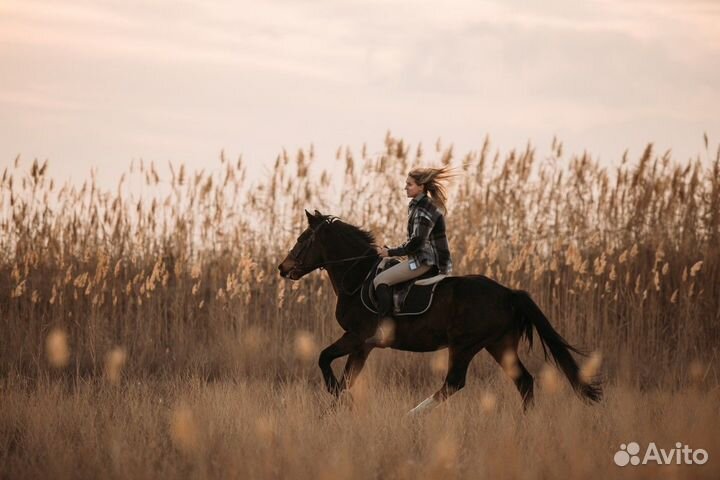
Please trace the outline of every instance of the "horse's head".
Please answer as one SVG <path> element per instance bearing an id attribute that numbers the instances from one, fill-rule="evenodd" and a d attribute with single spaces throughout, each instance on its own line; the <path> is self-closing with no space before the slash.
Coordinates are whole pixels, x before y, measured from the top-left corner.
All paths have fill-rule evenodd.
<path id="1" fill-rule="evenodd" d="M 306 210 L 305 212 L 308 220 L 308 226 L 297 239 L 296 243 L 285 258 L 278 267 L 281 276 L 293 280 L 297 280 L 319 267 L 324 259 L 321 250 L 320 242 L 317 241 L 323 234 L 324 227 L 329 224 L 332 220 L 315 210 L 315 216 Z"/>

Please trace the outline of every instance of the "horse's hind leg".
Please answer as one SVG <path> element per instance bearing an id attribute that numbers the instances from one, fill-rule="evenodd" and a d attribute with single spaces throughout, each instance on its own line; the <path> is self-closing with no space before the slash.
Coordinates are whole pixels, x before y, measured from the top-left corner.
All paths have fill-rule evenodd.
<path id="1" fill-rule="evenodd" d="M 517 348 L 519 339 L 516 334 L 508 334 L 497 342 L 487 347 L 488 351 L 513 381 L 515 384 L 522 398 L 524 411 L 533 405 L 534 397 L 534 381 L 532 376 L 528 371 L 520 360 L 517 354 Z"/>
<path id="2" fill-rule="evenodd" d="M 433 408 L 464 387 L 466 379 L 467 370 L 472 359 L 483 347 L 475 346 L 462 348 L 449 346 L 448 370 L 444 384 L 436 393 L 426 399 L 414 408 L 408 412 L 408 415 L 416 415 Z"/>

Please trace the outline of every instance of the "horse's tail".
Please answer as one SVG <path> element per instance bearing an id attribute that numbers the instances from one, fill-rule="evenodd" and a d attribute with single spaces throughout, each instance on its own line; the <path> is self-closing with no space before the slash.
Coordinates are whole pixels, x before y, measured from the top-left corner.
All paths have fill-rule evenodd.
<path id="1" fill-rule="evenodd" d="M 556 364 L 563 372 L 576 392 L 581 398 L 595 402 L 599 401 L 602 395 L 600 380 L 596 378 L 586 381 L 581 377 L 579 367 L 572 355 L 571 351 L 584 356 L 588 355 L 569 344 L 552 326 L 547 318 L 527 292 L 520 290 L 513 290 L 513 301 L 518 317 L 521 334 L 525 335 L 531 347 L 533 338 L 532 327 L 536 329 L 543 349 L 546 361 L 548 357 L 548 349 Z"/>

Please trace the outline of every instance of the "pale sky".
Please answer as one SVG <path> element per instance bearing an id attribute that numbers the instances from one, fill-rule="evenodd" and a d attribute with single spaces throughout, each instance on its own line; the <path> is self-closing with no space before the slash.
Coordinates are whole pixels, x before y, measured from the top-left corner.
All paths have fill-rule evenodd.
<path id="1" fill-rule="evenodd" d="M 19 153 L 27 164 L 34 158 L 50 160 L 51 175 L 85 179 L 91 166 L 97 167 L 101 181 L 113 182 L 132 160 L 185 162 L 192 168 L 217 165 L 221 148 L 231 159 L 242 153 L 258 172 L 267 169 L 283 146 L 293 152 L 314 142 L 319 158 L 331 161 L 338 146 L 349 145 L 357 152 L 365 141 L 371 151 L 379 151 L 387 129 L 414 145 L 421 140 L 430 149 L 438 137 L 455 144 L 458 155 L 480 147 L 487 133 L 499 149 L 522 148 L 529 139 L 543 152 L 556 134 L 570 152 L 588 151 L 607 163 L 616 163 L 626 147 L 634 157 L 652 140 L 660 151 L 671 147 L 677 160 L 699 155 L 707 159 L 702 138 L 707 131 L 712 146 L 720 141 L 720 0 L 490 1 L 430 2 L 389 0 L 363 1 L 79 0 L 0 0 L 0 168 L 10 164 Z"/>

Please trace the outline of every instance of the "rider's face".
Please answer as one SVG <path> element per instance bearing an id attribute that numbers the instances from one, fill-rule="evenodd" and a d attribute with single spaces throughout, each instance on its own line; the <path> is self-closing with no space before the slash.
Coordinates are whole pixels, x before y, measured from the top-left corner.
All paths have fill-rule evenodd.
<path id="1" fill-rule="evenodd" d="M 408 198 L 413 198 L 422 193 L 424 189 L 423 189 L 422 185 L 418 185 L 413 178 L 409 176 L 406 181 L 405 190 Z"/>

